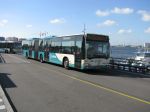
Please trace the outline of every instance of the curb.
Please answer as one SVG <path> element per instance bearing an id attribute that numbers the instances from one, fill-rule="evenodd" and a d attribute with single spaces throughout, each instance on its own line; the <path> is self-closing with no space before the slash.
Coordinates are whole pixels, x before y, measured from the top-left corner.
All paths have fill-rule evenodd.
<path id="1" fill-rule="evenodd" d="M 0 94 L 6 107 L 7 112 L 14 112 L 5 94 L 0 84 Z"/>
<path id="2" fill-rule="evenodd" d="M 3 102 L 6 107 L 6 111 L 9 112 L 14 112 L 5 94 L 2 88 L 1 83 L 0 86 L 0 95 L 2 98 Z M 1 55 L 1 52 L 0 54 L 0 63 L 5 63 L 5 61 Z"/>

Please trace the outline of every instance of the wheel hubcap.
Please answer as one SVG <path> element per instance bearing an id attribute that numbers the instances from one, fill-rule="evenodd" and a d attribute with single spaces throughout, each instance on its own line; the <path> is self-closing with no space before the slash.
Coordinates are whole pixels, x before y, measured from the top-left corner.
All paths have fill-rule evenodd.
<path id="1" fill-rule="evenodd" d="M 69 67 L 68 66 L 68 61 L 66 60 L 64 64 L 65 68 Z"/>

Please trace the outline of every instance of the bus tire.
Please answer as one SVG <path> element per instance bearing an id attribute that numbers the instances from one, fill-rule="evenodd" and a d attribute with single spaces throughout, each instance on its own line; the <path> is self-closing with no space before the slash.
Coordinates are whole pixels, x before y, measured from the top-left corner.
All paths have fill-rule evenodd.
<path id="1" fill-rule="evenodd" d="M 69 62 L 68 58 L 64 58 L 63 61 L 63 66 L 65 69 L 69 69 Z"/>
<path id="2" fill-rule="evenodd" d="M 40 62 L 43 63 L 44 62 L 43 59 L 42 55 L 40 55 Z"/>

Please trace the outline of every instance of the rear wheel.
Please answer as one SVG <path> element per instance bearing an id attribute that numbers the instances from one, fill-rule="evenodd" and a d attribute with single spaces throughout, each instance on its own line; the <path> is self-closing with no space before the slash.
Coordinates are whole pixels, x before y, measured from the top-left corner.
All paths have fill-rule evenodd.
<path id="1" fill-rule="evenodd" d="M 68 58 L 65 58 L 63 62 L 63 66 L 65 69 L 69 69 L 69 62 Z"/>

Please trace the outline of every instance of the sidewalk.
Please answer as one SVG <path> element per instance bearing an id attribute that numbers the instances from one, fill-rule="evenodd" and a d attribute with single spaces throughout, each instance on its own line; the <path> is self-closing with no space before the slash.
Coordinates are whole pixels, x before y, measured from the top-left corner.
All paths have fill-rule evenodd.
<path id="1" fill-rule="evenodd" d="M 6 97 L 4 92 L 0 84 L 0 112 L 14 112 Z"/>
<path id="2" fill-rule="evenodd" d="M 2 88 L 1 83 L 0 81 L 0 112 L 14 112 L 5 94 Z M 2 57 L 0 53 L 0 63 L 4 63 L 4 59 Z"/>

